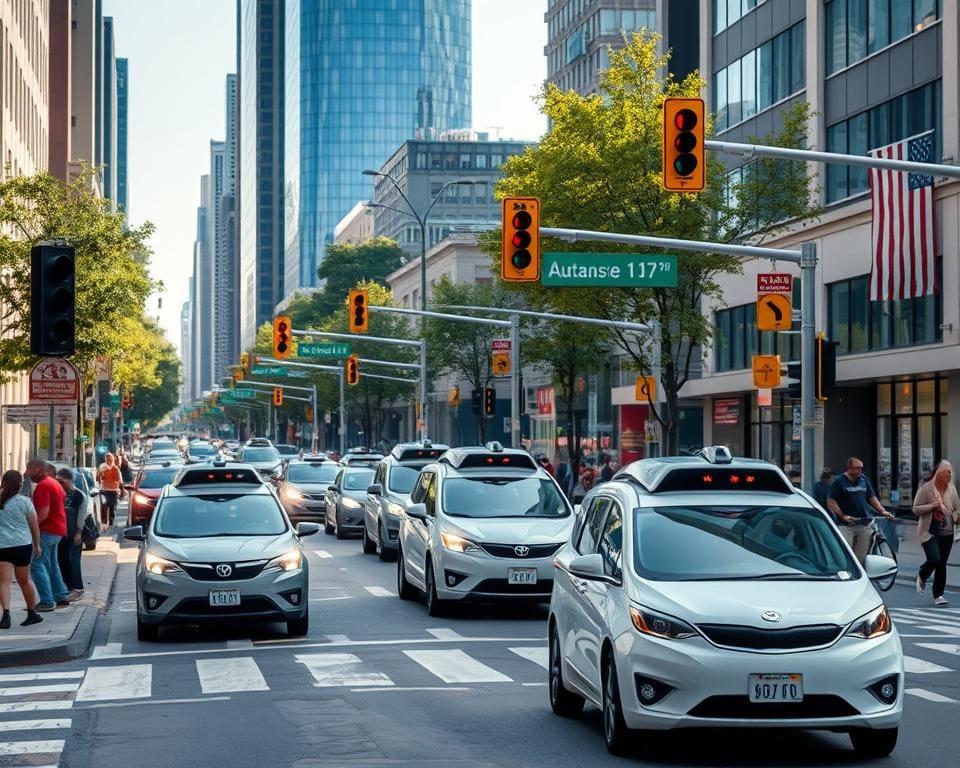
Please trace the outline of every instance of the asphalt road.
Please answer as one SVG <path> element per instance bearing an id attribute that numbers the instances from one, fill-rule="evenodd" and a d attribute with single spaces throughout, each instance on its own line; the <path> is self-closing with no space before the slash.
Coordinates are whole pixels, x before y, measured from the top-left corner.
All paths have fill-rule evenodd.
<path id="1" fill-rule="evenodd" d="M 395 566 L 361 554 L 359 540 L 339 541 L 321 534 L 305 540 L 312 574 L 311 631 L 306 639 L 288 640 L 282 626 L 212 631 L 165 629 L 158 644 L 136 641 L 132 561 L 119 565 L 111 609 L 99 625 L 91 659 L 63 665 L 14 670 L 0 676 L 0 766 L 65 766 L 69 768 L 168 768 L 172 766 L 386 766 L 427 768 L 505 766 L 580 768 L 587 766 L 813 766 L 870 764 L 854 759 L 846 735 L 773 731 L 712 731 L 646 735 L 636 743 L 636 758 L 610 757 L 603 746 L 600 713 L 589 706 L 581 718 L 567 721 L 550 713 L 546 685 L 546 608 L 474 608 L 443 619 L 428 618 L 422 605 L 396 598 Z M 956 758 L 955 735 L 960 712 L 960 598 L 947 609 L 933 609 L 929 598 L 897 585 L 889 595 L 908 656 L 908 701 L 898 749 L 882 766 L 950 765 Z"/>

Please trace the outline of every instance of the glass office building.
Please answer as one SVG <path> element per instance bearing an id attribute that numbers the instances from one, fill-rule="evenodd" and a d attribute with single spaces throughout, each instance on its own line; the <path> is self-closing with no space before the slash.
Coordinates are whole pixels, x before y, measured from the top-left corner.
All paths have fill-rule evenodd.
<path id="1" fill-rule="evenodd" d="M 340 0 L 287 0 L 285 135 L 286 204 L 284 293 L 317 284 L 316 269 L 340 219 L 359 201 L 371 197 L 370 179 L 362 176 L 363 169 L 379 169 L 406 139 L 437 137 L 444 130 L 468 127 L 471 119 L 471 0 L 373 0 L 345 3 Z"/>

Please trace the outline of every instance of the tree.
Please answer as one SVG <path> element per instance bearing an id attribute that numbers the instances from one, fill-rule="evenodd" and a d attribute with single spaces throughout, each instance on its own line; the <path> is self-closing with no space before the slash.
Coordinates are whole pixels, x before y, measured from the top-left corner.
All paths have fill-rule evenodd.
<path id="1" fill-rule="evenodd" d="M 161 351 L 161 355 L 155 366 L 156 385 L 150 386 L 134 386 L 131 392 L 133 404 L 127 413 L 129 419 L 141 421 L 141 429 L 148 429 L 160 423 L 176 406 L 179 400 L 179 387 L 181 383 L 181 364 L 173 346 L 166 343 Z"/>
<path id="2" fill-rule="evenodd" d="M 698 97 L 706 84 L 696 72 L 678 83 L 667 76 L 667 57 L 656 54 L 657 35 L 640 31 L 619 51 L 610 53 L 611 67 L 602 75 L 600 92 L 587 97 L 548 85 L 542 95 L 542 109 L 553 126 L 538 146 L 508 160 L 496 192 L 503 196 L 527 195 L 540 197 L 542 225 L 624 233 L 661 235 L 693 240 L 759 243 L 785 230 L 792 222 L 817 216 L 815 184 L 803 164 L 766 159 L 751 163 L 737 176 L 729 176 L 719 157 L 710 154 L 707 164 L 707 189 L 699 195 L 668 193 L 661 189 L 662 103 L 666 96 Z M 649 376 L 658 367 L 665 407 L 650 402 L 651 411 L 665 432 L 666 452 L 677 452 L 679 391 L 690 378 L 695 351 L 709 344 L 715 332 L 702 307 L 723 298 L 717 276 L 741 273 L 739 259 L 727 255 L 685 253 L 680 256 L 677 288 L 566 288 L 540 292 L 546 305 L 566 313 L 659 324 L 659 359 L 654 359 L 656 345 L 632 333 L 612 330 L 617 345 L 640 372 Z M 803 103 L 785 114 L 781 133 L 764 139 L 762 143 L 796 147 L 805 143 L 808 107 Z M 591 243 L 590 251 L 631 252 L 660 251 L 610 243 Z M 496 233 L 487 233 L 480 242 L 499 267 L 500 247 Z M 542 251 L 583 250 L 583 246 L 544 238 Z"/>

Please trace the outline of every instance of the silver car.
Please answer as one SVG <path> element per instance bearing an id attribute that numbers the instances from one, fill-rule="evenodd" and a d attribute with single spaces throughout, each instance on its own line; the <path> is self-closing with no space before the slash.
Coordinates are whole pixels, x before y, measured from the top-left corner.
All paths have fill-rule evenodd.
<path id="1" fill-rule="evenodd" d="M 136 595 L 138 640 L 156 640 L 160 625 L 226 622 L 286 622 L 290 636 L 303 636 L 308 632 L 309 580 L 307 560 L 302 553 L 301 537 L 317 533 L 319 525 L 305 521 L 292 528 L 273 490 L 261 482 L 252 467 L 216 466 L 179 475 L 178 484 L 166 486 L 148 526 L 134 526 L 124 530 L 124 538 L 141 542 L 136 571 Z"/>
<path id="2" fill-rule="evenodd" d="M 328 488 L 325 495 L 326 508 L 325 523 L 325 532 L 329 534 L 335 533 L 338 539 L 344 539 L 348 533 L 360 533 L 364 524 L 364 514 L 363 510 L 368 487 L 372 484 L 375 471 L 374 467 L 353 465 L 341 468 L 335 480 Z"/>

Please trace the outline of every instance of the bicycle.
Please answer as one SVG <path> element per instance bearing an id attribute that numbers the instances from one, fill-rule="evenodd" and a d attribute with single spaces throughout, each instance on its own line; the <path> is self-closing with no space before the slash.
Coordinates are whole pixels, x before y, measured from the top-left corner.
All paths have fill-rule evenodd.
<path id="1" fill-rule="evenodd" d="M 870 524 L 871 534 L 870 547 L 867 554 L 882 556 L 891 559 L 897 564 L 897 556 L 895 551 L 877 525 L 878 518 L 874 518 Z M 879 590 L 885 592 L 890 590 L 895 583 L 897 571 L 893 571 L 889 576 L 878 579 L 874 582 Z"/>

